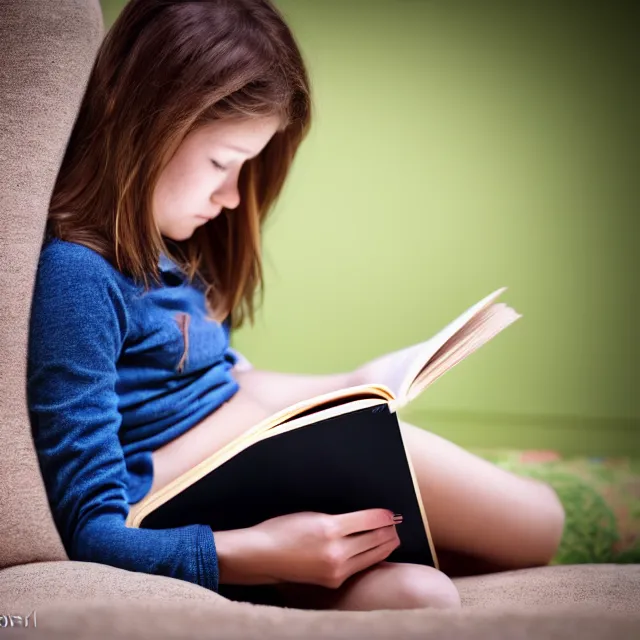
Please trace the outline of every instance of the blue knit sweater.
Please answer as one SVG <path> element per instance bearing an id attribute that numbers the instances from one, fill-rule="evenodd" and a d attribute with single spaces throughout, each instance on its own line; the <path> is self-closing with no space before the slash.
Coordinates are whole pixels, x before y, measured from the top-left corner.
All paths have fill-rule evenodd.
<path id="1" fill-rule="evenodd" d="M 128 570 L 174 577 L 218 591 L 218 568 L 214 537 L 210 527 L 198 524 L 163 530 L 129 528 L 124 525 L 131 505 L 141 500 L 150 490 L 153 478 L 151 452 L 187 431 L 235 394 L 239 387 L 230 372 L 238 357 L 229 347 L 229 325 L 205 319 L 205 296 L 199 283 L 189 284 L 177 266 L 163 255 L 159 264 L 163 281 L 147 292 L 94 251 L 79 244 L 53 239 L 44 245 L 38 266 L 30 322 L 27 385 L 28 404 L 36 449 L 54 519 L 70 560 L 99 562 Z M 188 351 L 185 355 L 185 331 L 188 336 Z"/>

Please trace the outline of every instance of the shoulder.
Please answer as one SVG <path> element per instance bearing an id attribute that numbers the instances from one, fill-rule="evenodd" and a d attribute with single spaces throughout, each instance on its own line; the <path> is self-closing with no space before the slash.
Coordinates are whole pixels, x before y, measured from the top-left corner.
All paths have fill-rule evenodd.
<path id="1" fill-rule="evenodd" d="M 44 244 L 39 257 L 36 289 L 41 292 L 43 288 L 65 291 L 70 295 L 82 296 L 86 289 L 95 295 L 97 291 L 107 291 L 112 297 L 120 292 L 124 280 L 122 274 L 112 266 L 110 262 L 96 251 L 84 245 L 54 238 L 49 240 Z"/>
<path id="2" fill-rule="evenodd" d="M 53 272 L 86 277 L 114 278 L 116 271 L 108 261 L 97 252 L 85 245 L 54 238 L 47 241 L 41 250 L 38 267 L 39 271 Z"/>
<path id="3" fill-rule="evenodd" d="M 59 309 L 82 307 L 86 310 L 108 307 L 113 308 L 119 313 L 124 313 L 125 303 L 121 283 L 121 274 L 112 266 L 108 260 L 92 249 L 80 244 L 55 238 L 45 241 L 39 257 L 34 296 L 35 305 L 54 306 Z"/>

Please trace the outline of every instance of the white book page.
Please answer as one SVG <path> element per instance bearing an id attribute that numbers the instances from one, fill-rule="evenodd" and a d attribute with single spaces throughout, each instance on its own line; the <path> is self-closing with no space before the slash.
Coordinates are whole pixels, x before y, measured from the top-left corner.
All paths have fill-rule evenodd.
<path id="1" fill-rule="evenodd" d="M 409 390 L 412 384 L 433 357 L 443 345 L 484 310 L 490 306 L 507 288 L 502 287 L 471 307 L 429 340 L 405 348 L 377 358 L 359 368 L 362 384 L 382 384 L 386 386 L 394 393 L 399 405 L 405 404 L 409 397 Z"/>
<path id="2" fill-rule="evenodd" d="M 404 399 L 405 404 L 414 399 L 443 374 L 455 366 L 522 316 L 507 305 L 501 303 L 493 305 L 479 314 L 453 338 L 450 344 L 443 347 L 430 360 L 413 381 Z"/>

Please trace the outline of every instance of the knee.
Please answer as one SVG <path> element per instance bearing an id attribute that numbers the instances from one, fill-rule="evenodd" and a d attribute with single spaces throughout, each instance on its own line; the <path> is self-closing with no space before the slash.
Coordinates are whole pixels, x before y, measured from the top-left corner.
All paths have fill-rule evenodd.
<path id="1" fill-rule="evenodd" d="M 449 577 L 434 568 L 415 565 L 408 565 L 398 572 L 397 580 L 393 586 L 400 608 L 407 609 L 422 608 L 461 609 L 461 600 L 457 589 Z"/>

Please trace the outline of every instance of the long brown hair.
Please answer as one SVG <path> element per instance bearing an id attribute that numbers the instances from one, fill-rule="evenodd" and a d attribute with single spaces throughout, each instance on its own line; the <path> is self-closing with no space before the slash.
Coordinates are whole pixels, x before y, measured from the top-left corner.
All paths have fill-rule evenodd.
<path id="1" fill-rule="evenodd" d="M 271 0 L 210 0 L 202 2 L 167 0 L 130 0 L 107 34 L 99 50 L 53 191 L 47 224 L 47 235 L 82 244 L 100 253 L 119 270 L 149 287 L 149 279 L 159 280 L 158 263 L 161 251 L 177 262 L 192 281 L 196 275 L 204 281 L 210 314 L 219 320 L 231 314 L 232 327 L 239 327 L 247 316 L 253 322 L 255 293 L 264 293 L 259 229 L 281 190 L 298 147 L 309 129 L 311 112 L 309 80 L 297 42 Z M 186 135 L 197 127 L 219 119 L 272 116 L 280 116 L 282 125 L 261 153 L 244 164 L 239 179 L 240 205 L 196 229 L 188 240 L 167 242 L 159 232 L 152 217 L 152 195 L 160 173 Z"/>

